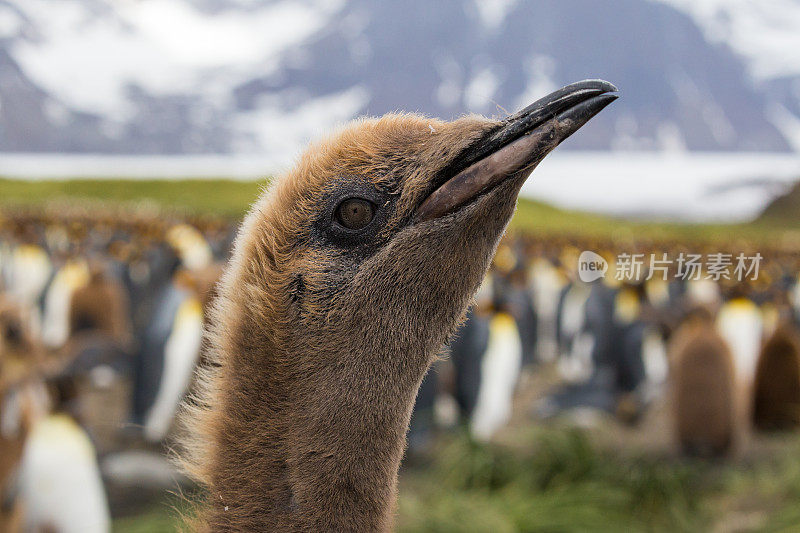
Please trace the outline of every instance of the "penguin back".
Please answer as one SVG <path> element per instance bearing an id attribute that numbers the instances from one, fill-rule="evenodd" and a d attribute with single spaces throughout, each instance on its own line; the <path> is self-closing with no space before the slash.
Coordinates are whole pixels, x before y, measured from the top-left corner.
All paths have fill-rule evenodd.
<path id="1" fill-rule="evenodd" d="M 736 419 L 735 412 L 735 376 L 733 359 L 729 348 L 723 338 L 708 323 L 677 332 L 674 344 L 675 350 L 673 356 L 674 367 L 673 386 L 674 413 L 678 443 L 683 453 L 688 455 L 713 457 L 727 454 L 734 444 Z"/>
<path id="2" fill-rule="evenodd" d="M 763 431 L 792 429 L 800 426 L 800 338 L 795 330 L 785 324 L 773 333 L 763 347 L 757 365 L 753 398 L 753 423 L 755 428 Z"/>

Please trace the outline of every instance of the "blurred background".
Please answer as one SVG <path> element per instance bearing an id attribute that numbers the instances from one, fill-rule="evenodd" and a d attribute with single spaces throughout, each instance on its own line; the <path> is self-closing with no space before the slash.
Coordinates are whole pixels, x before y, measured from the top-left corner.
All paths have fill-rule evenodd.
<path id="1" fill-rule="evenodd" d="M 175 413 L 203 360 L 202 335 L 205 312 L 243 214 L 269 179 L 289 167 L 308 143 L 350 118 L 402 110 L 452 119 L 471 112 L 502 118 L 567 83 L 601 77 L 619 86 L 622 97 L 544 161 L 525 186 L 513 221 L 467 321 L 420 388 L 401 477 L 397 527 L 400 531 L 535 531 L 634 530 L 787 531 L 800 529 L 800 145 L 800 0 L 540 0 L 468 0 L 381 2 L 350 0 L 0 0 L 0 531 L 174 531 L 194 487 L 170 463 Z M 586 280 L 586 260 L 606 263 L 605 277 Z M 739 257 L 758 258 L 758 271 L 736 272 Z M 700 268 L 688 276 L 682 259 L 699 255 Z M 636 273 L 625 264 L 636 253 L 643 263 Z"/>

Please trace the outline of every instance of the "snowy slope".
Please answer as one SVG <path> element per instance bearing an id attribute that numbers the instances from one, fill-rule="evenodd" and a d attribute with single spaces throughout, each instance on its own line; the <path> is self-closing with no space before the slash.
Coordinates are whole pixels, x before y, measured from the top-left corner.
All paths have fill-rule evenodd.
<path id="1" fill-rule="evenodd" d="M 16 22 L 16 32 L 23 35 L 11 48 L 11 53 L 34 83 L 53 97 L 74 110 L 101 114 L 121 121 L 127 119 L 130 112 L 128 88 L 133 85 L 153 96 L 200 94 L 211 100 L 217 97 L 226 98 L 233 88 L 252 77 L 253 73 L 268 74 L 276 70 L 281 53 L 303 41 L 326 24 L 342 3 L 326 1 L 297 3 L 287 0 L 260 5 L 251 9 L 226 10 L 216 13 L 205 12 L 182 0 L 113 1 L 109 0 L 25 0 L 15 3 L 23 22 Z"/>
<path id="2" fill-rule="evenodd" d="M 709 41 L 729 46 L 745 60 L 748 70 L 755 80 L 800 76 L 800 0 L 659 0 L 690 15 L 703 31 Z"/>
<path id="3" fill-rule="evenodd" d="M 283 124 L 294 120 L 294 115 L 281 114 L 279 106 L 259 117 L 239 116 L 232 99 L 235 89 L 253 77 L 275 73 L 286 53 L 326 25 L 343 4 L 336 0 L 245 2 L 203 10 L 199 3 L 180 0 L 113 1 L 109 0 L 16 0 L 0 4 L 0 149 L 157 152 L 214 152 L 231 150 L 234 139 L 254 138 L 257 147 L 270 120 Z M 357 108 L 328 117 L 321 115 L 304 121 L 298 137 L 285 136 L 295 141 L 294 147 L 317 131 L 356 114 Z M 29 101 L 30 111 L 21 117 L 8 117 L 21 101 Z M 25 118 L 40 126 L 42 133 L 19 127 Z M 77 135 L 77 146 L 70 146 L 64 136 Z M 251 124 L 256 117 L 263 121 L 256 127 Z"/>
<path id="4" fill-rule="evenodd" d="M 595 0 L 405 0 L 401 3 L 355 0 L 0 0 L 0 151 L 47 151 L 168 154 L 195 153 L 255 153 L 285 164 L 305 142 L 352 116 L 403 109 L 451 118 L 469 112 L 500 115 L 524 105 L 556 87 L 585 77 L 603 77 L 620 85 L 624 97 L 584 129 L 568 147 L 575 149 L 800 151 L 800 0 L 615 0 L 613 9 Z"/>

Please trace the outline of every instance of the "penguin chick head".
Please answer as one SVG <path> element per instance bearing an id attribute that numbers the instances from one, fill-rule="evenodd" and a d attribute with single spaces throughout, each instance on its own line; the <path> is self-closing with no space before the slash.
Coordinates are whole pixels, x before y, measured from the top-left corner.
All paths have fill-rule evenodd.
<path id="1" fill-rule="evenodd" d="M 375 354 L 383 363 L 385 354 L 403 354 L 407 359 L 394 364 L 423 368 L 458 322 L 486 272 L 498 242 L 513 213 L 518 193 L 526 177 L 544 156 L 616 98 L 614 86 L 596 79 L 567 86 L 503 121 L 471 116 L 448 122 L 407 114 L 392 114 L 376 119 L 358 120 L 305 152 L 293 170 L 275 181 L 259 199 L 244 224 L 237 241 L 233 267 L 226 273 L 225 292 L 229 299 L 241 298 L 255 324 L 272 323 L 266 334 L 278 345 L 292 347 L 295 354 L 315 353 L 316 364 L 356 354 L 362 363 L 366 354 Z M 343 363 L 355 371 L 355 361 Z M 222 305 L 218 312 L 225 313 L 230 307 Z"/>

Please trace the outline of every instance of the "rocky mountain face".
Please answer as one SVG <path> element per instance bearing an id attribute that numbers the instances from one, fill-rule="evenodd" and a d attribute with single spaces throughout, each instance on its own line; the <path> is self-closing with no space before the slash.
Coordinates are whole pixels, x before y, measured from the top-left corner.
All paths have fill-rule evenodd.
<path id="1" fill-rule="evenodd" d="M 287 160 L 304 143 L 339 122 L 358 115 L 404 110 L 451 118 L 470 112 L 503 116 L 566 83 L 594 76 L 618 84 L 624 97 L 566 144 L 573 149 L 718 150 L 783 151 L 800 150 L 800 1 L 718 0 L 618 0 L 612 3 L 589 0 L 406 0 L 399 2 L 348 0 L 0 0 L 0 151 L 46 151 L 167 154 L 249 152 Z"/>

